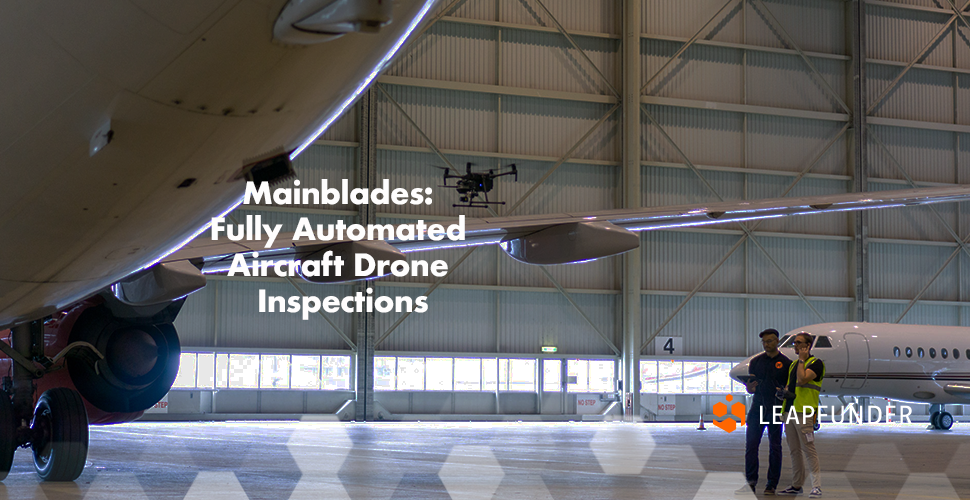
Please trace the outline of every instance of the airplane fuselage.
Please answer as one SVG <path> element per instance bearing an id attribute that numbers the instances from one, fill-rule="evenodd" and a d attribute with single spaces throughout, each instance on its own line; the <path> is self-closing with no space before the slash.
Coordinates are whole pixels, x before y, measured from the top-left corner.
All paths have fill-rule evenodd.
<path id="1" fill-rule="evenodd" d="M 816 337 L 811 354 L 825 362 L 826 373 L 822 386 L 822 395 L 865 396 L 934 404 L 970 404 L 970 328 L 920 325 L 839 322 L 813 325 L 794 330 L 783 336 L 782 353 L 794 360 L 798 357 L 790 346 L 790 336 L 803 331 Z M 732 378 L 747 374 L 748 359 L 731 369 Z M 819 346 L 819 341 L 826 337 L 832 347 Z"/>
<path id="2" fill-rule="evenodd" d="M 0 165 L 0 272 L 0 328 L 56 312 L 153 263 L 189 239 L 212 218 L 238 204 L 244 190 L 241 167 L 269 155 L 299 151 L 343 113 L 436 0 L 403 0 L 394 2 L 393 21 L 378 33 L 353 34 L 315 45 L 287 46 L 273 40 L 273 26 L 287 0 L 213 0 L 186 3 L 148 2 L 14 2 L 0 5 Z"/>

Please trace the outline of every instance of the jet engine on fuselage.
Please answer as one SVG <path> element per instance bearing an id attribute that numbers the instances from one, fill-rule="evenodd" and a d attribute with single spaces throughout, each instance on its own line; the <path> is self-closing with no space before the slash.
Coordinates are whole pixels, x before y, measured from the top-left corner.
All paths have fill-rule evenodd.
<path id="1" fill-rule="evenodd" d="M 67 370 L 56 370 L 37 382 L 40 393 L 48 387 L 74 387 L 85 400 L 89 421 L 93 423 L 114 423 L 132 420 L 161 400 L 171 387 L 178 372 L 180 352 L 179 339 L 172 323 L 184 300 L 175 301 L 151 316 L 122 317 L 112 310 L 108 301 L 96 297 L 80 304 L 45 323 L 45 352 L 58 352 L 74 344 L 66 358 Z"/>

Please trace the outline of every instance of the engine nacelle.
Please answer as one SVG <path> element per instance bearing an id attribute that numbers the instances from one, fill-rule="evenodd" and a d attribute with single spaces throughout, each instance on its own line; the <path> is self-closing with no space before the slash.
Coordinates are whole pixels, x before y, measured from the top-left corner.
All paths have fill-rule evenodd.
<path id="1" fill-rule="evenodd" d="M 151 318 L 122 319 L 114 316 L 106 305 L 91 307 L 83 311 L 71 329 L 68 343 L 85 342 L 92 344 L 105 358 L 100 360 L 88 350 L 80 349 L 66 360 L 71 381 L 84 399 L 99 409 L 108 412 L 125 413 L 140 412 L 155 405 L 171 388 L 179 369 L 180 345 L 176 331 L 171 322 L 181 305 L 181 301 L 177 301 L 168 309 Z"/>
<path id="2" fill-rule="evenodd" d="M 608 222 L 575 222 L 577 223 L 560 224 L 545 228 L 527 235 L 503 240 L 500 245 L 511 257 L 528 264 L 545 265 L 581 262 L 618 254 L 637 248 L 640 240 L 637 234 Z"/>

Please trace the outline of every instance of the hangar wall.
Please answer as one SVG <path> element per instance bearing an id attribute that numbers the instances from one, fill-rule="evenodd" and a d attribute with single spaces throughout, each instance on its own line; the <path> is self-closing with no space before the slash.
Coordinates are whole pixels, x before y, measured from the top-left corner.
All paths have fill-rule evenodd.
<path id="1" fill-rule="evenodd" d="M 869 191 L 970 182 L 970 29 L 948 10 L 924 0 L 864 1 L 863 74 L 866 113 L 855 113 L 854 70 L 852 2 L 829 0 L 643 0 L 640 45 L 641 82 L 640 153 L 642 204 L 652 206 L 851 192 L 858 179 L 867 178 Z M 495 208 L 503 216 L 522 198 L 515 215 L 598 210 L 622 206 L 622 124 L 617 90 L 622 88 L 621 28 L 624 2 L 611 0 L 461 0 L 441 4 L 437 21 L 403 51 L 371 90 L 376 101 L 377 177 L 397 186 L 438 186 L 444 165 L 462 169 L 467 161 L 484 170 L 516 163 L 519 182 L 501 178 L 491 196 L 509 204 Z M 683 356 L 741 357 L 761 350 L 755 333 L 770 326 L 785 331 L 816 322 L 855 320 L 970 326 L 966 204 L 878 210 L 861 220 L 856 214 L 832 214 L 751 222 L 748 237 L 737 224 L 641 233 L 641 356 L 657 356 L 653 336 L 683 338 Z M 430 312 L 410 315 L 392 331 L 397 314 L 377 315 L 377 356 L 381 351 L 536 355 L 542 345 L 557 345 L 561 356 L 615 356 L 622 341 L 622 260 L 618 257 L 542 270 L 513 261 L 494 246 L 475 250 L 429 298 Z M 278 279 L 216 278 L 208 288 L 191 296 L 177 324 L 186 347 L 347 350 L 355 319 L 343 313 L 304 321 L 296 315 L 266 315 L 254 311 L 255 290 L 262 287 L 287 296 L 297 293 L 294 285 Z M 355 177 L 361 146 L 358 115 L 350 112 L 294 162 L 303 184 Z M 379 207 L 379 223 L 486 215 L 482 209 L 455 209 L 455 192 L 436 188 L 432 205 Z M 356 207 L 248 207 L 236 211 L 290 224 L 303 215 L 320 222 L 357 221 Z M 381 295 L 422 294 L 435 279 L 392 278 L 374 282 Z M 353 286 L 298 284 L 307 294 L 350 295 Z M 423 257 L 455 262 L 468 250 L 447 248 Z M 867 263 L 856 255 L 859 244 L 867 248 Z M 864 144 L 860 164 L 853 148 Z"/>

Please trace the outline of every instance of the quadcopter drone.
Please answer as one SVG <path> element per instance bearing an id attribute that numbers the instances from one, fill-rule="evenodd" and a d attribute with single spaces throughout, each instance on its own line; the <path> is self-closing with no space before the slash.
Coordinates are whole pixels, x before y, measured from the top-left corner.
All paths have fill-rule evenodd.
<path id="1" fill-rule="evenodd" d="M 507 167 L 511 169 L 502 173 L 501 168 L 498 173 L 491 169 L 486 172 L 472 172 L 473 163 L 468 162 L 466 166 L 466 175 L 453 175 L 450 168 L 442 167 L 435 167 L 444 170 L 444 185 L 438 187 L 454 188 L 459 194 L 459 204 L 453 204 L 453 207 L 486 208 L 490 205 L 504 205 L 506 202 L 494 201 L 489 201 L 487 193 L 493 189 L 495 178 L 510 175 L 517 181 L 517 173 L 516 164 L 511 164 Z M 454 186 L 448 184 L 449 179 L 456 179 Z"/>

